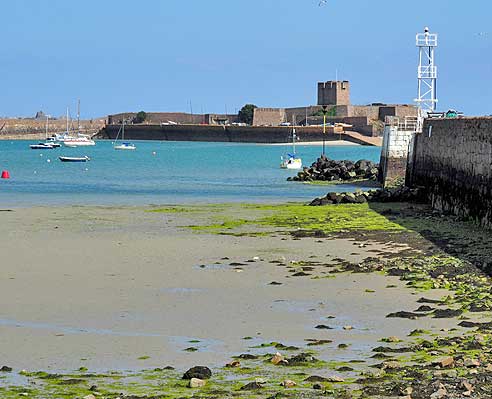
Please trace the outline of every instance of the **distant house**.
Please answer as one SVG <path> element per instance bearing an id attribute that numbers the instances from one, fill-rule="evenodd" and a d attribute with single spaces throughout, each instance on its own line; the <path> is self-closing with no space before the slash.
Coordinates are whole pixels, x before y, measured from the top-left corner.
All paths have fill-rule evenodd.
<path id="1" fill-rule="evenodd" d="M 45 119 L 46 118 L 46 114 L 42 111 L 38 111 L 35 116 L 34 119 L 39 120 Z"/>

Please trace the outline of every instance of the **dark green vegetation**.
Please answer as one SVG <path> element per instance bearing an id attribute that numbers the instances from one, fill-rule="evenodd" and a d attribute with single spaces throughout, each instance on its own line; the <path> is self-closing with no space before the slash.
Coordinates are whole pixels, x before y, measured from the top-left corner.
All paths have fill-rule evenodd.
<path id="1" fill-rule="evenodd" d="M 253 123 L 254 109 L 258 107 L 257 106 L 253 104 L 245 104 L 241 109 L 238 114 L 238 115 L 240 122 L 247 123 L 248 125 L 252 125 Z"/>
<path id="2" fill-rule="evenodd" d="M 334 278 L 341 273 L 376 273 L 399 278 L 411 290 L 418 295 L 419 309 L 403 309 L 387 316 L 397 324 L 403 316 L 416 324 L 405 336 L 380 338 L 378 345 L 366 352 L 351 352 L 350 336 L 343 342 L 306 339 L 305 344 L 294 347 L 277 342 L 254 343 L 246 354 L 238 354 L 227 366 L 212 368 L 212 375 L 203 388 L 187 388 L 188 381 L 180 379 L 184 370 L 178 371 L 168 367 L 131 373 L 116 372 L 103 374 L 93 374 L 83 369 L 73 373 L 51 374 L 40 372 L 5 372 L 0 397 L 10 399 L 26 392 L 30 398 L 80 398 L 92 394 L 98 397 L 114 399 L 167 398 L 382 398 L 402 397 L 413 398 L 489 398 L 492 391 L 492 286 L 490 277 L 479 269 L 489 272 L 492 267 L 492 242 L 489 231 L 480 230 L 474 224 L 434 212 L 425 206 L 402 203 L 377 203 L 310 207 L 299 204 L 271 205 L 222 205 L 161 208 L 151 211 L 171 214 L 183 221 L 183 227 L 201 233 L 240 235 L 281 235 L 284 239 L 325 240 L 346 238 L 361 246 L 371 243 L 389 243 L 400 251 L 381 251 L 359 263 L 338 259 L 328 262 L 309 259 L 291 264 L 276 262 L 290 273 L 307 279 Z M 450 320 L 450 329 L 432 331 L 418 328 L 419 319 L 444 319 Z M 324 346 L 348 355 L 344 361 L 319 360 Z M 444 289 L 447 294 L 441 295 L 431 295 L 435 289 Z M 12 375 L 16 375 L 15 384 L 9 382 Z M 385 289 L 392 290 L 396 285 L 388 284 Z M 379 294 L 366 289 L 367 295 Z"/>
<path id="3" fill-rule="evenodd" d="M 316 117 L 321 117 L 325 114 L 323 113 L 326 112 L 326 116 L 329 117 L 336 117 L 336 107 L 331 107 L 331 108 L 324 111 L 321 109 L 312 114 L 311 116 Z"/>
<path id="4" fill-rule="evenodd" d="M 147 115 L 146 112 L 142 111 L 141 111 L 137 113 L 134 119 L 134 123 L 142 123 L 147 119 Z"/>

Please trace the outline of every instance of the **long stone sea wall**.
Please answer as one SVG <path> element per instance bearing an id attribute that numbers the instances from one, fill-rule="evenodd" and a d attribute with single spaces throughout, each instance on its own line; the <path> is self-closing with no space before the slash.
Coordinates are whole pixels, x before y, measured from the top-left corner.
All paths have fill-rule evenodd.
<path id="1" fill-rule="evenodd" d="M 492 227 L 492 117 L 478 117 L 474 118 L 442 119 L 426 119 L 422 133 L 416 135 L 414 148 L 410 158 L 407 173 L 407 185 L 424 187 L 434 208 L 461 216 L 474 219 L 484 226 Z"/>
<path id="2" fill-rule="evenodd" d="M 153 140 L 176 141 L 197 141 L 220 142 L 257 143 L 283 143 L 291 141 L 292 127 L 262 127 L 240 126 L 198 125 L 129 125 L 125 127 L 125 139 L 132 140 Z M 299 138 L 300 142 L 322 141 L 324 137 L 326 141 L 333 141 L 341 139 L 361 144 L 373 145 L 370 137 L 366 138 L 359 134 L 334 133 L 332 128 L 328 128 L 326 134 L 323 134 L 321 127 L 296 127 L 296 132 Z M 115 139 L 121 126 L 119 125 L 108 125 L 97 134 L 97 138 Z"/>

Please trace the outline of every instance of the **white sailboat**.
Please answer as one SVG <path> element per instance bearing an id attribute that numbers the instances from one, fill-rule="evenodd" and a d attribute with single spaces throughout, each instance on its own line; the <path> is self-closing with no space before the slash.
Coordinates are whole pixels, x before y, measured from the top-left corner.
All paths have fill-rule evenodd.
<path id="1" fill-rule="evenodd" d="M 70 147 L 90 146 L 94 146 L 95 142 L 90 137 L 86 135 L 79 134 L 75 137 L 66 137 L 63 142 L 65 146 Z"/>
<path id="2" fill-rule="evenodd" d="M 46 119 L 45 136 L 45 144 L 49 145 L 55 148 L 57 148 L 61 147 L 61 144 L 57 142 L 54 138 L 55 137 L 48 137 L 48 125 L 50 116 L 48 115 L 46 115 Z"/>
<path id="3" fill-rule="evenodd" d="M 124 133 L 125 123 L 124 118 L 122 124 L 122 125 L 115 139 L 113 148 L 116 150 L 136 150 L 136 146 L 133 143 L 124 141 Z M 117 145 L 118 138 L 121 131 L 121 143 Z"/>
<path id="4" fill-rule="evenodd" d="M 284 156 L 281 157 L 281 162 L 280 167 L 283 169 L 301 169 L 302 167 L 302 159 L 297 156 L 296 154 L 295 145 L 297 139 L 298 141 L 298 138 L 296 134 L 295 128 L 293 128 L 292 135 L 292 154 L 289 153 Z"/>
<path id="5" fill-rule="evenodd" d="M 67 122 L 67 130 L 66 134 L 58 136 L 57 137 L 58 140 L 63 142 L 65 146 L 70 147 L 91 146 L 95 146 L 95 141 L 88 136 L 80 133 L 80 124 L 78 121 L 78 128 L 77 135 L 75 136 L 70 135 L 69 126 L 69 112 L 67 107 L 67 114 L 66 118 Z M 80 110 L 78 110 L 78 115 L 80 115 Z M 79 105 L 80 107 L 80 102 Z"/>
<path id="6" fill-rule="evenodd" d="M 49 117 L 47 114 L 46 117 L 45 138 L 45 142 L 40 142 L 37 144 L 30 145 L 31 150 L 32 149 L 52 149 L 57 148 L 61 146 L 62 145 L 55 141 L 57 140 L 52 140 L 52 138 L 48 138 L 48 127 Z"/>

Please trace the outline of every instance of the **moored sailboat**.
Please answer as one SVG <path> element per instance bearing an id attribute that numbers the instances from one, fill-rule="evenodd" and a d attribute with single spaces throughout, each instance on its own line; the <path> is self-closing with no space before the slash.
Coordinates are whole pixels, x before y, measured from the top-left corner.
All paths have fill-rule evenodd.
<path id="1" fill-rule="evenodd" d="M 48 127 L 49 115 L 46 115 L 45 139 L 45 142 L 39 142 L 38 144 L 34 144 L 30 145 L 30 148 L 33 149 L 37 150 L 42 149 L 52 149 L 57 148 L 61 146 L 62 145 L 55 141 L 57 140 L 52 140 L 52 138 L 48 138 Z"/>
<path id="2" fill-rule="evenodd" d="M 90 137 L 86 135 L 79 134 L 75 137 L 69 137 L 65 138 L 63 142 L 65 146 L 69 147 L 90 146 L 94 146 L 95 142 Z"/>
<path id="3" fill-rule="evenodd" d="M 281 162 L 280 167 L 283 169 L 301 169 L 302 167 L 302 159 L 296 155 L 295 144 L 298 139 L 295 128 L 293 128 L 292 133 L 292 154 L 290 153 L 286 154 L 286 155 L 281 157 Z"/>
<path id="4" fill-rule="evenodd" d="M 133 143 L 124 141 L 124 134 L 125 122 L 123 119 L 122 125 L 115 139 L 113 148 L 116 150 L 136 150 L 136 146 Z M 117 144 L 118 139 L 120 131 L 122 136 L 120 144 Z"/>
<path id="5" fill-rule="evenodd" d="M 78 110 L 77 135 L 73 137 L 70 133 L 69 126 L 69 112 L 67 107 L 66 121 L 67 121 L 66 133 L 56 136 L 57 140 L 61 141 L 65 146 L 70 147 L 91 146 L 95 146 L 95 141 L 88 136 L 80 133 L 80 124 L 79 120 L 80 110 L 80 101 Z"/>

